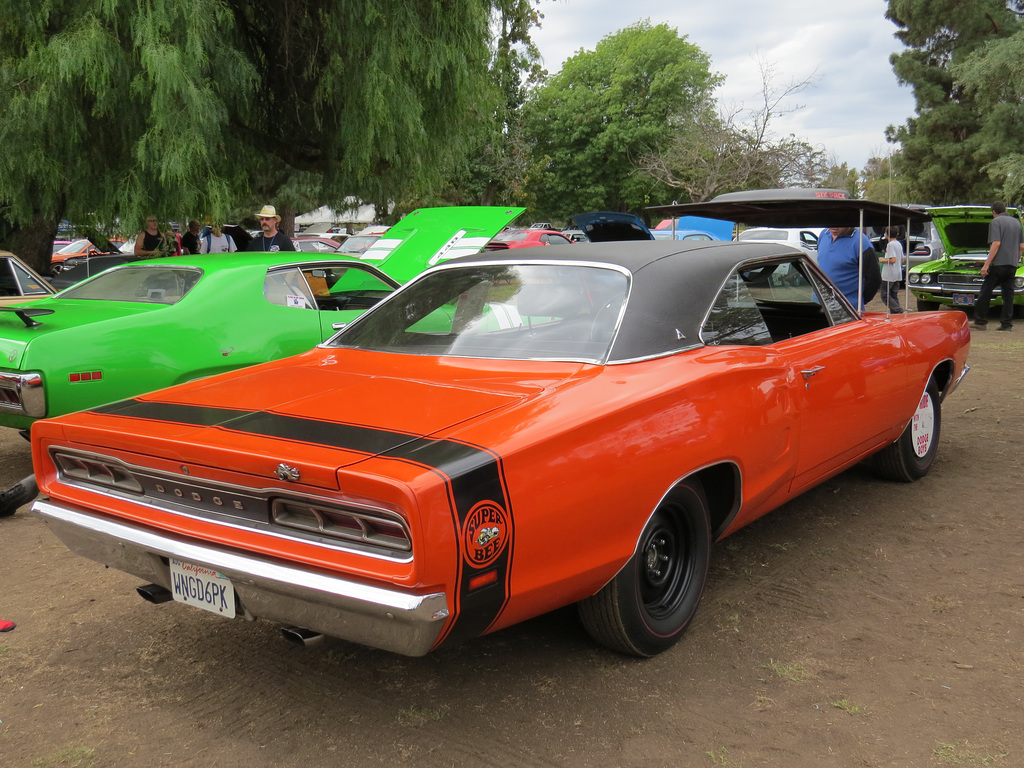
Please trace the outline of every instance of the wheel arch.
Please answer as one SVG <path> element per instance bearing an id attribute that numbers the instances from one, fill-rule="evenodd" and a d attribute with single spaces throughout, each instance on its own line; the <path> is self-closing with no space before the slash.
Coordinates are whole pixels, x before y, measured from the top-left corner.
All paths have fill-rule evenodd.
<path id="1" fill-rule="evenodd" d="M 938 363 L 933 369 L 928 381 L 934 381 L 939 391 L 939 396 L 940 402 L 944 401 L 947 394 L 952 391 L 954 383 L 955 367 L 955 362 L 949 358 Z M 924 382 L 926 387 L 928 382 Z"/>
<path id="2" fill-rule="evenodd" d="M 723 461 L 694 471 L 678 479 L 665 495 L 663 499 L 670 499 L 677 488 L 683 483 L 697 481 L 704 492 L 708 507 L 709 519 L 712 541 L 717 540 L 728 527 L 739 511 L 740 505 L 742 482 L 740 470 L 736 464 L 730 461 Z"/>

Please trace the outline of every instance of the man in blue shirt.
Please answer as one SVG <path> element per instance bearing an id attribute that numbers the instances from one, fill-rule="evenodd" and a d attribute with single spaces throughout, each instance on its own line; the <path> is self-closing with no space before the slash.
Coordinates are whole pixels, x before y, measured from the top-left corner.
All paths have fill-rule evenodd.
<path id="1" fill-rule="evenodd" d="M 867 236 L 852 227 L 830 227 L 819 235 L 817 250 L 817 261 L 819 266 L 853 306 L 863 311 L 864 305 L 876 295 L 881 284 L 881 275 L 876 252 Z M 863 274 L 863 301 L 858 305 L 859 279 Z"/>

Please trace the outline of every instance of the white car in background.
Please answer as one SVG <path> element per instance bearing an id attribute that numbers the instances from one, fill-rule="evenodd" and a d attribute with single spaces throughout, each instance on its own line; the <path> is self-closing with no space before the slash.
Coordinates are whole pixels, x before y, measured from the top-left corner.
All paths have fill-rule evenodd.
<path id="1" fill-rule="evenodd" d="M 782 243 L 802 250 L 809 254 L 816 259 L 818 236 L 819 230 L 804 228 L 783 228 L 753 227 L 739 233 L 738 240 L 744 242 Z"/>

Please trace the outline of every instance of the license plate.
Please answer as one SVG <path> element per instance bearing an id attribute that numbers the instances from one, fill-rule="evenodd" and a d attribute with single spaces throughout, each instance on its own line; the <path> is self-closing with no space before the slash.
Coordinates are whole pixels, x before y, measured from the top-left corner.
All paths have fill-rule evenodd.
<path id="1" fill-rule="evenodd" d="M 235 618 L 235 601 L 233 585 L 226 577 L 211 569 L 170 558 L 170 570 L 173 599 L 229 618 Z"/>
<path id="2" fill-rule="evenodd" d="M 960 306 L 973 306 L 975 298 L 974 294 L 953 294 L 953 304 Z"/>

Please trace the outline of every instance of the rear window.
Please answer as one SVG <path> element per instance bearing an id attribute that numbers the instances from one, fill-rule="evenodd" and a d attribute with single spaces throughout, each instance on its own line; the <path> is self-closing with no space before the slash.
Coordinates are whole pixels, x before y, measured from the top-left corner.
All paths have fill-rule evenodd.
<path id="1" fill-rule="evenodd" d="M 60 294 L 61 298 L 152 303 L 169 305 L 180 301 L 198 282 L 203 272 L 196 268 L 176 266 L 131 265 L 112 269 L 67 289 Z"/>

